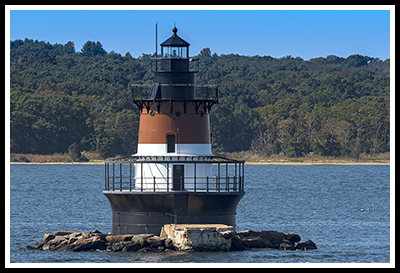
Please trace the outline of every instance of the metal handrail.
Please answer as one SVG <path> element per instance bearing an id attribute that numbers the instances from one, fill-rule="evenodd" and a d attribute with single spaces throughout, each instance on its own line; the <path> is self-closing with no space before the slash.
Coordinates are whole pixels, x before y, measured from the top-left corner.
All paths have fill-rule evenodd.
<path id="1" fill-rule="evenodd" d="M 162 192 L 177 192 L 181 191 L 188 192 L 244 192 L 244 161 L 233 160 L 221 157 L 205 157 L 183 156 L 132 156 L 130 157 L 104 161 L 105 165 L 105 191 Z M 175 164 L 180 164 L 193 165 L 194 169 L 194 176 L 185 176 L 183 184 L 181 176 L 181 184 L 178 188 L 174 179 L 178 178 L 170 175 L 170 168 Z M 143 169 L 143 164 L 162 164 L 166 165 L 167 173 L 160 176 L 144 176 L 142 171 Z M 196 165 L 211 164 L 216 167 L 212 176 L 197 176 L 196 171 Z M 134 169 L 136 164 L 141 171 L 141 174 L 135 174 Z"/>
<path id="2" fill-rule="evenodd" d="M 210 177 L 189 177 L 185 177 L 185 183 L 176 189 L 171 188 L 174 179 L 171 176 L 167 182 L 164 177 L 145 177 L 137 179 L 134 177 L 124 177 L 116 176 L 114 177 L 107 177 L 106 180 L 105 191 L 114 191 L 155 192 L 205 192 L 209 193 L 222 192 L 240 192 L 244 191 L 243 178 L 235 176 L 221 177 L 216 176 Z M 163 179 L 163 183 L 159 181 Z"/>
<path id="3" fill-rule="evenodd" d="M 218 85 L 205 85 L 193 84 L 171 83 L 166 84 L 161 83 L 157 83 L 159 87 L 185 87 L 190 88 L 188 87 L 193 87 L 195 91 L 195 99 L 203 99 L 218 100 Z M 149 94 L 151 94 L 151 88 L 153 88 L 153 84 L 130 84 L 131 99 L 136 100 L 145 100 L 149 99 Z M 147 91 L 138 92 L 134 89 L 144 89 Z"/>

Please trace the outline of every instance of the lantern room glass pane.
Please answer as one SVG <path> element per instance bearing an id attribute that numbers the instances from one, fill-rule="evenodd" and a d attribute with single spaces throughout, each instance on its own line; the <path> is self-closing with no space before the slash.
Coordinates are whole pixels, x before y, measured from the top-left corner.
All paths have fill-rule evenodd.
<path id="1" fill-rule="evenodd" d="M 163 57 L 176 58 L 187 58 L 187 47 L 170 47 L 164 46 L 163 48 L 162 46 L 162 51 Z"/>
<path id="2" fill-rule="evenodd" d="M 187 49 L 187 47 L 181 47 L 181 56 L 184 58 L 188 58 Z"/>

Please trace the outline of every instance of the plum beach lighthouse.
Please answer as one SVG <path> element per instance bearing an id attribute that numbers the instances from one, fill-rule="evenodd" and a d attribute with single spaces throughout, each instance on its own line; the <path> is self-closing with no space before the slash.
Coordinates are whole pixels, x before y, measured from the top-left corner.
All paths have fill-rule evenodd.
<path id="1" fill-rule="evenodd" d="M 103 192 L 109 201 L 112 209 L 112 234 L 131 234 L 148 233 L 159 234 L 164 224 L 224 224 L 235 226 L 236 207 L 244 194 L 244 162 L 216 156 L 212 154 L 212 136 L 210 130 L 210 113 L 213 106 L 218 103 L 218 87 L 214 85 L 195 85 L 195 71 L 190 71 L 189 44 L 177 35 L 178 29 L 174 27 L 172 36 L 161 44 L 161 55 L 156 55 L 155 62 L 154 81 L 152 85 L 130 84 L 132 103 L 138 107 L 140 116 L 137 153 L 128 157 L 105 161 L 105 188 Z"/>

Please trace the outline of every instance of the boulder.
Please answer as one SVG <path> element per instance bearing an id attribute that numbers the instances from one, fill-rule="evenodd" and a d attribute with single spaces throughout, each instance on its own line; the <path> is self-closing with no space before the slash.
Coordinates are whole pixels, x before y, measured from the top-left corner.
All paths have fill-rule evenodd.
<path id="1" fill-rule="evenodd" d="M 153 237 L 149 237 L 145 240 L 147 244 L 153 248 L 157 248 L 161 246 L 163 247 L 165 246 L 165 242 L 166 238 L 164 238 L 157 236 L 151 236 Z"/>
<path id="2" fill-rule="evenodd" d="M 246 249 L 247 248 L 274 248 L 279 249 L 280 245 L 285 238 L 285 237 L 284 233 L 280 232 L 272 231 L 263 231 L 259 232 L 250 230 L 244 230 L 246 231 L 241 231 L 236 233 L 240 238 Z"/>
<path id="3" fill-rule="evenodd" d="M 37 250 L 39 249 L 32 246 L 28 245 L 25 247 L 25 250 Z M 22 247 L 21 249 L 23 249 Z"/>
<path id="4" fill-rule="evenodd" d="M 67 249 L 68 244 L 68 240 L 65 240 L 63 241 L 57 245 L 56 244 L 52 250 L 57 251 L 66 251 Z"/>
<path id="5" fill-rule="evenodd" d="M 64 241 L 67 241 L 67 239 L 62 236 L 57 235 L 55 238 L 49 241 L 42 246 L 42 249 L 45 250 L 51 250 L 55 249 L 58 245 Z"/>
<path id="6" fill-rule="evenodd" d="M 68 244 L 72 244 L 78 240 L 80 238 L 76 237 L 72 237 L 68 239 Z"/>
<path id="7" fill-rule="evenodd" d="M 264 247 L 268 248 L 272 248 L 279 249 L 280 245 L 283 241 L 285 238 L 285 234 L 281 232 L 273 231 L 261 231 L 260 234 L 260 236 L 265 240 L 266 246 Z"/>
<path id="8" fill-rule="evenodd" d="M 285 240 L 286 239 L 290 241 L 290 242 L 295 243 L 301 241 L 301 239 L 299 235 L 291 233 L 284 233 Z"/>
<path id="9" fill-rule="evenodd" d="M 103 233 L 99 231 L 95 229 L 96 230 L 94 230 L 88 233 L 95 234 L 101 234 Z"/>
<path id="10" fill-rule="evenodd" d="M 82 235 L 82 233 L 78 232 L 73 232 L 73 233 L 66 235 L 62 236 L 68 239 L 71 238 L 75 238 Z"/>
<path id="11" fill-rule="evenodd" d="M 149 246 L 151 242 L 154 242 L 149 238 L 151 238 L 155 235 L 153 234 L 141 234 L 137 235 L 107 235 L 105 238 L 107 242 L 107 246 L 106 250 L 111 251 L 136 251 L 142 248 Z"/>
<path id="12" fill-rule="evenodd" d="M 73 231 L 56 231 L 52 233 L 52 235 L 57 236 L 63 236 L 68 235 L 74 233 Z"/>
<path id="13" fill-rule="evenodd" d="M 243 244 L 244 244 L 247 249 L 256 248 L 264 248 L 266 247 L 266 243 L 264 239 L 259 236 L 256 236 L 252 238 L 248 238 L 242 239 Z"/>
<path id="14" fill-rule="evenodd" d="M 49 241 L 55 238 L 55 236 L 51 234 L 46 233 L 41 241 L 33 245 L 32 248 L 37 249 L 41 249 L 43 246 L 44 245 Z"/>
<path id="15" fill-rule="evenodd" d="M 164 245 L 166 249 L 172 250 L 176 250 L 172 239 L 170 238 L 166 238 L 164 242 Z"/>
<path id="16" fill-rule="evenodd" d="M 58 234 L 54 239 L 50 240 L 49 243 L 54 245 L 57 244 L 61 243 L 63 241 L 68 240 L 64 237 L 62 236 L 58 236 Z"/>
<path id="17" fill-rule="evenodd" d="M 108 244 L 113 244 L 118 242 L 127 241 L 131 241 L 133 235 L 107 235 L 106 234 L 105 239 Z"/>
<path id="18" fill-rule="evenodd" d="M 294 243 L 286 239 L 284 239 L 280 245 L 279 248 L 281 250 L 294 250 L 295 248 L 294 244 L 292 244 Z"/>
<path id="19" fill-rule="evenodd" d="M 136 251 L 144 247 L 143 240 L 134 240 L 136 241 L 132 241 L 128 242 L 123 246 L 122 251 Z"/>
<path id="20" fill-rule="evenodd" d="M 231 251 L 241 251 L 246 250 L 246 245 L 241 239 L 238 235 L 233 235 L 231 239 Z"/>
<path id="21" fill-rule="evenodd" d="M 111 244 L 107 244 L 106 250 L 108 251 L 119 252 L 117 251 L 122 251 L 122 249 L 123 249 L 125 245 L 124 246 L 123 242 L 118 242 Z"/>
<path id="22" fill-rule="evenodd" d="M 76 251 L 81 251 L 100 250 L 105 250 L 107 247 L 106 242 L 103 240 L 102 240 L 101 236 L 93 236 L 92 238 L 82 239 L 83 240 L 78 239 L 77 241 L 72 244 L 75 245 L 72 249 L 69 250 Z"/>
<path id="23" fill-rule="evenodd" d="M 313 241 L 309 240 L 303 243 L 300 243 L 296 244 L 294 249 L 299 250 L 304 250 L 317 249 L 317 247 L 315 243 Z"/>

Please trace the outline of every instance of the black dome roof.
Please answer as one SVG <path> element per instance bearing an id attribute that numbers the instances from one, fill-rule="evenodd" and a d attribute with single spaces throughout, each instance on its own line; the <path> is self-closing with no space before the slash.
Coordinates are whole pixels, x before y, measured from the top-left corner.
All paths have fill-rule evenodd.
<path id="1" fill-rule="evenodd" d="M 175 26 L 172 30 L 174 34 L 168 39 L 159 45 L 164 46 L 173 46 L 184 47 L 188 47 L 190 44 L 186 42 L 186 41 L 181 38 L 176 34 L 178 30 L 177 29 Z"/>

